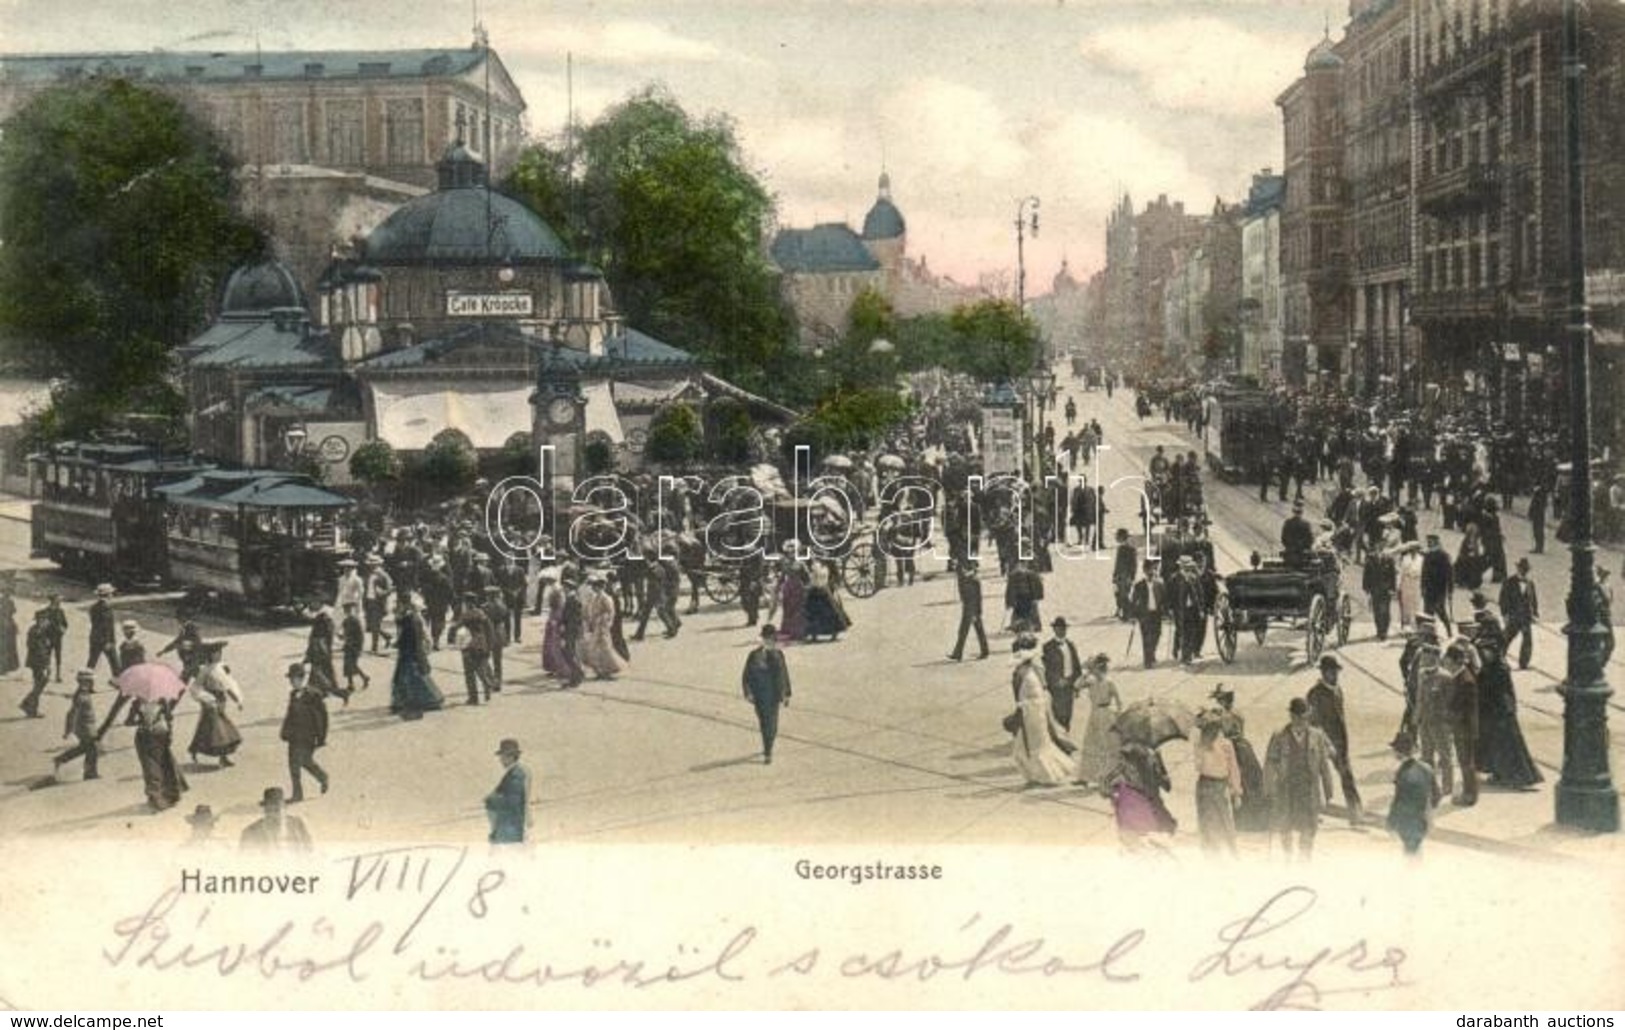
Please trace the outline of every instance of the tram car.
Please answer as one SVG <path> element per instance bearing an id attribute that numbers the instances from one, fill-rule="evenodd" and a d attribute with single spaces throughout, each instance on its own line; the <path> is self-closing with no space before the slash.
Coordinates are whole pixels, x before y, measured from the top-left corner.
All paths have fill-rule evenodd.
<path id="1" fill-rule="evenodd" d="M 1261 459 L 1277 457 L 1284 437 L 1281 408 L 1267 392 L 1257 388 L 1225 387 L 1214 392 L 1211 399 L 1212 409 L 1210 428 L 1205 444 L 1208 467 L 1219 477 L 1228 481 L 1242 481 L 1255 476 Z"/>
<path id="2" fill-rule="evenodd" d="M 342 542 L 337 516 L 354 503 L 348 498 L 318 487 L 308 476 L 288 472 L 213 469 L 155 489 L 165 502 L 166 547 L 170 580 L 266 608 L 293 608 L 332 597 L 336 591 L 339 560 L 349 552 Z"/>
<path id="3" fill-rule="evenodd" d="M 184 456 L 168 455 L 150 445 L 125 443 L 61 442 L 29 458 L 34 500 L 31 513 L 31 549 L 34 557 L 47 558 L 70 573 L 132 585 L 159 583 L 166 576 L 164 502 L 156 488 L 198 474 L 209 467 Z"/>

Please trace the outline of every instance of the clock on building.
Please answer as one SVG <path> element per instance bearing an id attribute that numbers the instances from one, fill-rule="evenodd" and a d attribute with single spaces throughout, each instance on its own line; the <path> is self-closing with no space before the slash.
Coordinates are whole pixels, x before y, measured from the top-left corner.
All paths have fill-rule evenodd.
<path id="1" fill-rule="evenodd" d="M 577 416 L 577 404 L 572 398 L 565 396 L 557 396 L 547 403 L 546 410 L 546 415 L 551 426 L 562 429 L 567 428 L 573 424 Z"/>

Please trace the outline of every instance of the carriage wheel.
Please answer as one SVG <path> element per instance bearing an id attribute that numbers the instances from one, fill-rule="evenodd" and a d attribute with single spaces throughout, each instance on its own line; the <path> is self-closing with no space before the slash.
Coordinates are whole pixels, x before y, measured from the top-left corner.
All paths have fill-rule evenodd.
<path id="1" fill-rule="evenodd" d="M 1323 595 L 1317 594 L 1312 597 L 1306 625 L 1306 649 L 1309 663 L 1314 664 L 1319 658 L 1325 646 L 1328 613 L 1326 601 Z"/>
<path id="2" fill-rule="evenodd" d="M 1232 663 L 1235 658 L 1238 634 L 1238 629 L 1227 596 L 1221 593 L 1215 602 L 1214 617 L 1215 641 L 1221 658 L 1227 664 Z"/>
<path id="3" fill-rule="evenodd" d="M 844 559 L 841 568 L 842 582 L 848 592 L 857 598 L 864 599 L 874 596 L 878 589 L 878 581 L 876 575 L 875 549 L 872 543 L 864 542 L 854 546 Z"/>
<path id="4" fill-rule="evenodd" d="M 1339 601 L 1336 631 L 1338 647 L 1341 647 L 1347 643 L 1353 618 L 1353 603 L 1351 598 L 1347 593 L 1343 593 Z"/>
<path id="5" fill-rule="evenodd" d="M 704 583 L 704 592 L 713 602 L 724 605 L 730 604 L 739 597 L 739 578 L 732 570 L 707 573 Z"/>

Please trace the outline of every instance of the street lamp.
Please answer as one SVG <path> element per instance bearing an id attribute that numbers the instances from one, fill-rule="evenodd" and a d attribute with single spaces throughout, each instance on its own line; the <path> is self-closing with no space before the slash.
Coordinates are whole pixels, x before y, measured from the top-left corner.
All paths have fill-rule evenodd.
<path id="1" fill-rule="evenodd" d="M 1018 251 L 1017 290 L 1018 311 L 1025 313 L 1025 286 L 1024 241 L 1028 231 L 1035 239 L 1039 231 L 1038 210 L 1041 202 L 1037 196 L 1028 196 L 1019 200 L 1015 223 Z"/>
<path id="2" fill-rule="evenodd" d="M 1570 622 L 1565 631 L 1568 638 L 1566 681 L 1559 688 L 1564 700 L 1564 747 L 1562 771 L 1555 793 L 1557 823 L 1602 832 L 1619 831 L 1619 798 L 1610 778 L 1606 705 L 1612 693 L 1605 680 L 1603 659 L 1610 629 L 1599 624 L 1593 540 L 1593 504 L 1591 478 L 1590 332 L 1585 275 L 1584 204 L 1581 127 L 1582 65 L 1577 0 L 1563 0 L 1563 53 L 1567 159 L 1568 327 L 1572 474 L 1570 508 L 1571 545 Z"/>
<path id="3" fill-rule="evenodd" d="M 288 425 L 284 428 L 281 438 L 290 464 L 299 456 L 308 438 L 308 430 L 300 423 L 295 422 Z"/>

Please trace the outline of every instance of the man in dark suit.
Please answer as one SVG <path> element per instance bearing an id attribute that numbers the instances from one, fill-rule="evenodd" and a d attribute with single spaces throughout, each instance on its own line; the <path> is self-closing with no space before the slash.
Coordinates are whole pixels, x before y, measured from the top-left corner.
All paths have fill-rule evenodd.
<path id="1" fill-rule="evenodd" d="M 1379 547 L 1372 547 L 1367 552 L 1364 564 L 1362 586 L 1368 597 L 1368 603 L 1374 619 L 1378 640 L 1386 640 L 1389 632 L 1392 602 L 1397 586 L 1397 570 L 1393 559 Z"/>
<path id="2" fill-rule="evenodd" d="M 1119 528 L 1116 532 L 1116 550 L 1112 577 L 1116 602 L 1117 616 L 1120 621 L 1128 621 L 1133 617 L 1130 602 L 1130 593 L 1135 580 L 1138 563 L 1137 550 L 1131 542 L 1127 528 Z"/>
<path id="3" fill-rule="evenodd" d="M 1450 613 L 1452 592 L 1454 588 L 1454 574 L 1450 557 L 1442 548 L 1438 534 L 1428 534 L 1427 539 L 1427 550 L 1424 556 L 1421 578 L 1421 587 L 1424 612 L 1434 616 L 1442 627 L 1444 636 L 1449 637 L 1454 631 Z"/>
<path id="4" fill-rule="evenodd" d="M 1173 651 L 1181 663 L 1188 664 L 1194 661 L 1198 630 L 1206 616 L 1202 585 L 1198 576 L 1194 557 L 1182 554 L 1177 561 L 1177 571 L 1168 584 L 1168 601 L 1173 613 L 1175 634 Z"/>
<path id="5" fill-rule="evenodd" d="M 961 661 L 965 644 L 970 631 L 974 628 L 979 643 L 981 660 L 989 656 L 988 642 L 983 622 L 983 601 L 982 588 L 978 573 L 977 558 L 964 558 L 958 566 L 957 585 L 961 609 L 961 617 L 955 646 L 948 656 L 952 661 Z"/>
<path id="6" fill-rule="evenodd" d="M 1315 535 L 1314 526 L 1303 516 L 1304 506 L 1301 498 L 1293 502 L 1292 515 L 1282 523 L 1280 538 L 1284 559 L 1288 565 L 1296 567 L 1307 564 L 1314 545 Z"/>
<path id="7" fill-rule="evenodd" d="M 1070 730 L 1074 703 L 1078 690 L 1077 684 L 1083 673 L 1080 657 L 1075 646 L 1067 637 L 1068 624 L 1064 618 L 1058 617 L 1052 621 L 1053 638 L 1043 645 L 1042 657 L 1046 687 L 1051 696 L 1052 711 L 1060 724 Z"/>
<path id="8" fill-rule="evenodd" d="M 1433 769 L 1416 757 L 1414 740 L 1409 732 L 1402 731 L 1393 741 L 1393 749 L 1400 762 L 1395 774 L 1394 793 L 1387 817 L 1387 826 L 1402 841 L 1406 855 L 1417 855 L 1430 826 L 1429 814 L 1439 800 Z"/>
<path id="9" fill-rule="evenodd" d="M 1094 549 L 1096 540 L 1095 529 L 1098 517 L 1098 494 L 1089 486 L 1086 477 L 1079 477 L 1077 485 L 1073 488 L 1070 506 L 1070 523 L 1077 531 L 1079 544 Z"/>
<path id="10" fill-rule="evenodd" d="M 784 656 L 777 646 L 777 628 L 771 624 L 765 624 L 760 631 L 760 645 L 747 656 L 742 675 L 742 685 L 745 698 L 752 703 L 755 709 L 762 739 L 764 764 L 770 764 L 778 727 L 779 709 L 788 706 L 791 695 L 791 684 Z"/>
<path id="11" fill-rule="evenodd" d="M 490 826 L 488 841 L 493 844 L 521 844 L 525 842 L 529 821 L 530 774 L 527 768 L 520 762 L 521 752 L 517 739 L 508 738 L 501 741 L 495 753 L 504 767 L 504 773 L 498 785 L 484 800 Z"/>
<path id="12" fill-rule="evenodd" d="M 1320 679 L 1307 693 L 1305 699 L 1309 706 L 1311 723 L 1324 732 L 1333 746 L 1332 763 L 1339 776 L 1351 826 L 1359 827 L 1362 817 L 1362 802 L 1352 770 L 1349 757 L 1349 742 L 1342 690 L 1338 685 L 1342 664 L 1336 656 L 1328 654 L 1321 657 L 1319 663 Z"/>
<path id="13" fill-rule="evenodd" d="M 1518 652 L 1518 668 L 1526 671 L 1532 658 L 1532 626 L 1539 617 L 1538 596 L 1535 583 L 1529 577 L 1530 563 L 1527 558 L 1518 558 L 1514 573 L 1503 582 L 1499 596 L 1499 604 L 1504 622 L 1504 631 L 1507 648 L 1510 653 L 1512 641 L 1522 637 Z"/>
<path id="14" fill-rule="evenodd" d="M 94 670 L 104 656 L 110 669 L 115 675 L 120 671 L 116 653 L 117 632 L 115 615 L 110 603 L 114 590 L 111 584 L 103 583 L 96 588 L 96 599 L 88 611 L 90 624 L 89 637 L 89 648 L 85 668 Z"/>
<path id="15" fill-rule="evenodd" d="M 329 719 L 321 688 L 307 681 L 305 666 L 293 663 L 287 670 L 291 691 L 280 734 L 288 749 L 288 765 L 292 786 L 290 802 L 303 801 L 301 772 L 308 771 L 317 778 L 322 794 L 329 790 L 329 776 L 315 760 L 315 752 L 326 744 L 329 726 Z"/>
<path id="16" fill-rule="evenodd" d="M 1532 490 L 1528 510 L 1528 515 L 1534 540 L 1533 553 L 1544 553 L 1547 513 L 1550 491 L 1548 484 L 1542 479 L 1535 484 Z"/>
<path id="17" fill-rule="evenodd" d="M 1143 577 L 1134 584 L 1130 593 L 1130 609 L 1137 623 L 1142 639 L 1144 664 L 1146 668 L 1154 667 L 1156 660 L 1156 652 L 1162 630 L 1162 621 L 1167 608 L 1167 600 L 1165 588 L 1157 569 L 1158 561 L 1154 558 L 1148 558 L 1143 565 Z"/>
<path id="18" fill-rule="evenodd" d="M 457 619 L 449 629 L 454 641 L 463 633 L 461 651 L 468 705 L 479 705 L 482 687 L 485 701 L 490 701 L 493 688 L 497 686 L 490 662 L 493 635 L 494 631 L 489 618 L 480 604 L 481 597 L 471 592 L 464 595 L 462 608 Z"/>

